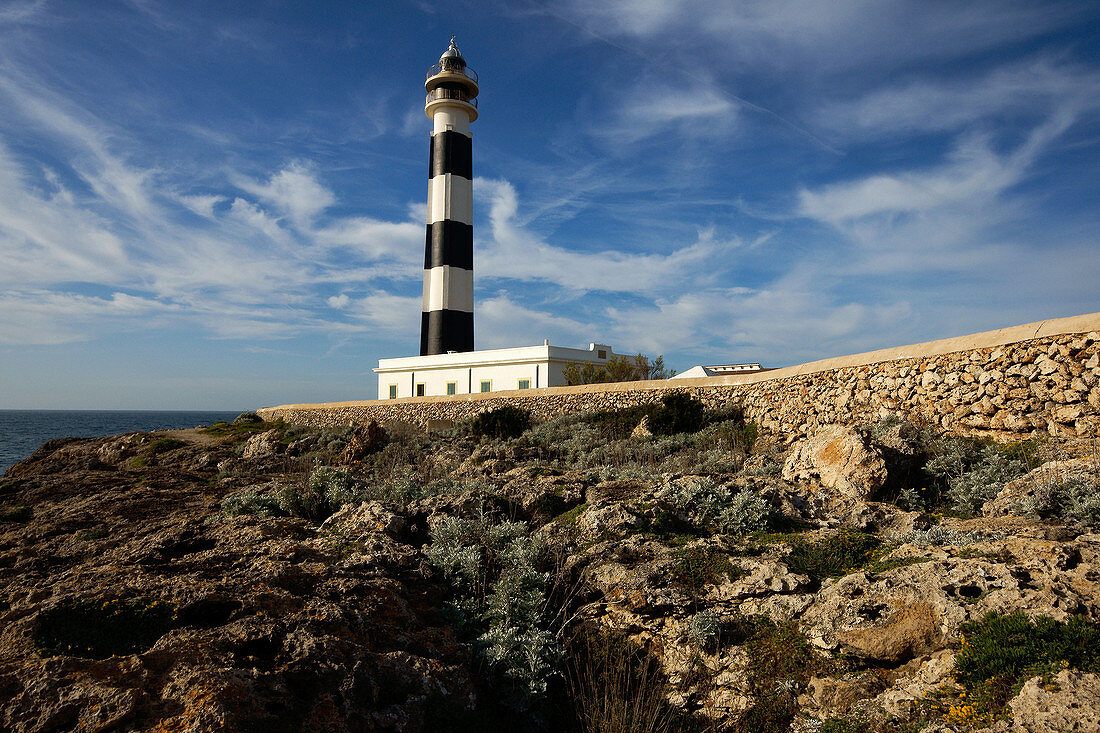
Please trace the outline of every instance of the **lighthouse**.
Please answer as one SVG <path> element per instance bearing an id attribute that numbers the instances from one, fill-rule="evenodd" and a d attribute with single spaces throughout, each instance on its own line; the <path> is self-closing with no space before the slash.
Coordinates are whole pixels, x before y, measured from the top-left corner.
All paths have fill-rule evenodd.
<path id="1" fill-rule="evenodd" d="M 477 97 L 479 90 L 476 73 L 467 66 L 452 37 L 449 47 L 427 72 L 425 113 L 433 122 L 429 154 L 429 187 L 428 191 L 420 354 L 424 356 L 474 350 L 473 310 L 472 167 L 472 141 L 469 124 L 478 118 Z"/>
<path id="2" fill-rule="evenodd" d="M 425 113 L 433 122 L 429 152 L 429 180 L 423 290 L 420 356 L 380 359 L 377 372 L 379 399 L 396 399 L 460 395 L 533 389 L 566 384 L 564 369 L 569 365 L 599 365 L 617 357 L 608 345 L 592 342 L 587 350 L 553 346 L 545 338 L 542 345 L 474 351 L 473 321 L 472 154 L 470 123 L 477 119 L 478 76 L 467 65 L 452 36 L 449 47 L 427 73 Z"/>

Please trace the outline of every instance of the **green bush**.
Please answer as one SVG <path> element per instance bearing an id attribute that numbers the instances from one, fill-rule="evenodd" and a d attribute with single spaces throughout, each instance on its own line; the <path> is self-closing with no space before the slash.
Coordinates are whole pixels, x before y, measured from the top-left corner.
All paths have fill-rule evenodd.
<path id="1" fill-rule="evenodd" d="M 990 612 L 982 620 L 966 623 L 961 627 L 962 641 L 955 660 L 955 677 L 968 691 L 969 703 L 979 710 L 996 711 L 1002 708 L 1026 680 L 1032 676 L 1051 673 L 1066 665 L 1087 672 L 1100 672 L 1100 626 L 1086 622 L 1079 616 L 1071 617 L 1068 622 L 1060 622 L 1046 616 L 1030 619 L 1020 611 L 1005 616 Z"/>
<path id="2" fill-rule="evenodd" d="M 741 568 L 732 564 L 727 553 L 713 547 L 694 546 L 675 551 L 672 556 L 674 560 L 668 575 L 671 582 L 697 594 L 701 591 L 705 585 L 715 583 L 723 577 L 735 578 L 743 574 Z"/>
<path id="3" fill-rule="evenodd" d="M 43 656 L 64 655 L 98 659 L 141 652 L 149 648 L 175 624 L 176 611 L 173 605 L 158 600 L 132 599 L 82 600 L 67 600 L 56 606 L 43 612 L 38 616 L 33 634 L 34 645 Z"/>
<path id="4" fill-rule="evenodd" d="M 150 444 L 147 452 L 152 455 L 159 455 L 187 445 L 184 441 L 175 438 L 165 437 L 157 440 Z"/>
<path id="5" fill-rule="evenodd" d="M 749 660 L 747 671 L 753 694 L 753 704 L 736 721 L 733 729 L 741 733 L 780 733 L 788 730 L 799 710 L 797 696 L 820 666 L 809 643 L 798 629 L 796 622 L 791 621 L 775 624 L 765 617 L 753 617 L 753 634 L 746 643 Z"/>
<path id="6" fill-rule="evenodd" d="M 531 415 L 529 411 L 510 405 L 506 405 L 476 415 L 471 422 L 471 432 L 476 436 L 503 439 L 517 438 L 531 426 Z"/>
<path id="7" fill-rule="evenodd" d="M 852 530 L 842 530 L 836 534 L 812 543 L 798 536 L 791 539 L 791 552 L 786 556 L 785 561 L 789 568 L 819 580 L 824 578 L 840 576 L 858 569 L 874 560 L 874 554 L 881 544 L 881 540 L 871 534 Z"/>
<path id="8" fill-rule="evenodd" d="M 650 417 L 650 431 L 658 435 L 670 435 L 682 433 L 695 433 L 703 426 L 704 407 L 701 401 L 687 393 L 679 392 L 671 392 L 663 397 L 661 401 L 661 408 Z"/>

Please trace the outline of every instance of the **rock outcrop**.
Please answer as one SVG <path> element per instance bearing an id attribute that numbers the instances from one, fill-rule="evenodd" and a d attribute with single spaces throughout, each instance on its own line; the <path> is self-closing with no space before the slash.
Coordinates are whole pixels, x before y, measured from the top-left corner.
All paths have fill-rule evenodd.
<path id="1" fill-rule="evenodd" d="M 834 489 L 847 499 L 866 499 L 885 484 L 887 477 L 887 468 L 880 452 L 872 446 L 855 430 L 846 426 L 834 425 L 824 427 L 812 435 L 794 444 L 783 466 L 782 477 L 788 481 L 814 481 L 827 488 Z"/>
<path id="2" fill-rule="evenodd" d="M 745 462 L 715 461 L 745 427 L 721 413 L 700 433 L 670 438 L 628 434 L 607 443 L 592 426 L 568 422 L 509 440 L 474 439 L 460 429 L 426 435 L 393 425 L 323 431 L 253 421 L 210 430 L 51 441 L 0 480 L 0 729 L 23 733 L 63 730 L 118 731 L 286 730 L 385 731 L 581 729 L 580 697 L 617 694 L 612 688 L 580 690 L 585 675 L 622 674 L 628 699 L 654 694 L 653 713 L 703 729 L 813 731 L 834 720 L 836 730 L 1040 731 L 1095 730 L 1100 655 L 1083 649 L 1056 658 L 1034 679 L 999 680 L 981 710 L 960 671 L 967 636 L 987 618 L 1027 618 L 1091 638 L 1100 624 L 1100 535 L 1086 498 L 1097 473 L 1092 443 L 1051 440 L 1027 453 L 1039 468 L 1017 470 L 980 516 L 944 516 L 943 506 L 914 509 L 895 497 L 929 457 L 923 434 L 899 420 L 760 435 Z M 1053 477 L 1076 477 L 1072 495 L 1047 494 Z"/>

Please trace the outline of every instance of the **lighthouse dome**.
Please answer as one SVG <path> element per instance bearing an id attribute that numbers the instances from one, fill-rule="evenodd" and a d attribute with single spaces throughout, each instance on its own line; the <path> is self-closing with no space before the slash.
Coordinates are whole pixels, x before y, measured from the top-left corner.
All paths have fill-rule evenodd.
<path id="1" fill-rule="evenodd" d="M 454 37 L 452 36 L 449 47 L 440 57 L 440 64 L 444 64 L 449 61 L 454 62 L 460 62 L 464 63 L 464 59 L 456 45 Z"/>

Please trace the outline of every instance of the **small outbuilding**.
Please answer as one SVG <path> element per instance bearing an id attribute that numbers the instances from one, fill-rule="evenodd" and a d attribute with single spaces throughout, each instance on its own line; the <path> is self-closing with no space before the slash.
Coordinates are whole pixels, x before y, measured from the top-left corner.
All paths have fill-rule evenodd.
<path id="1" fill-rule="evenodd" d="M 767 371 L 760 363 L 741 363 L 739 364 L 713 365 L 697 365 L 670 378 L 671 379 L 679 379 L 722 376 Z"/>

